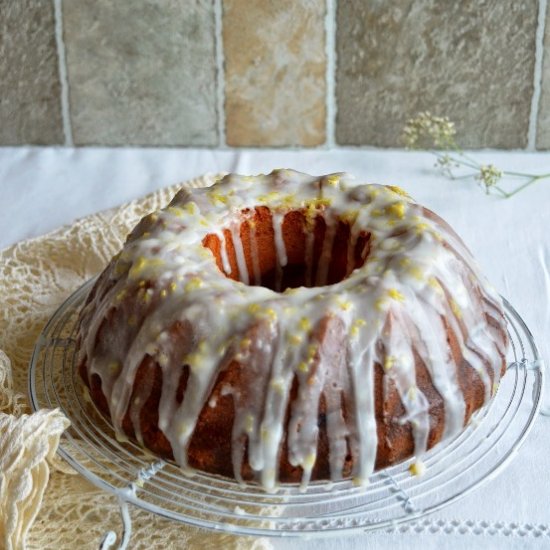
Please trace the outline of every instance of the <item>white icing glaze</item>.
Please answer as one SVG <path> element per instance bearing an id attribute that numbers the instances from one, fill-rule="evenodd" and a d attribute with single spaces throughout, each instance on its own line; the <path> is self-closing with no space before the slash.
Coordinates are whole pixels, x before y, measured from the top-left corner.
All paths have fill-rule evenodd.
<path id="1" fill-rule="evenodd" d="M 445 405 L 445 438 L 464 426 L 465 406 L 457 375 L 457 366 L 447 342 L 446 322 L 455 336 L 465 362 L 476 371 L 485 387 L 486 402 L 496 389 L 507 344 L 500 298 L 484 280 L 467 249 L 449 227 L 398 189 L 371 184 L 355 185 L 345 173 L 318 177 L 280 169 L 267 176 L 250 177 L 229 175 L 210 189 L 181 190 L 166 209 L 146 217 L 133 232 L 120 255 L 110 263 L 82 314 L 79 362 L 85 361 L 89 375 L 99 374 L 116 431 L 121 432 L 123 419 L 128 410 L 138 441 L 142 441 L 139 416 L 151 388 L 141 388 L 131 401 L 136 373 L 146 356 L 159 364 L 163 373 L 158 425 L 171 444 L 176 461 L 187 469 L 187 448 L 202 408 L 217 406 L 210 393 L 219 374 L 235 359 L 267 394 L 225 386 L 221 394 L 233 397 L 235 413 L 232 454 L 235 478 L 240 479 L 244 456 L 243 437 L 248 438 L 248 461 L 267 490 L 275 490 L 281 448 L 287 428 L 288 462 L 303 469 L 302 486 L 307 485 L 316 460 L 319 401 L 325 399 L 331 479 L 340 479 L 347 452 L 354 457 L 354 479 L 364 485 L 374 468 L 377 448 L 374 383 L 376 365 L 384 370 L 384 394 L 397 390 L 406 414 L 398 421 L 411 424 L 417 458 L 426 451 L 430 429 L 429 401 L 417 385 L 416 355 L 422 361 Z M 261 286 L 262 279 L 255 224 L 249 226 L 252 272 L 247 263 L 240 232 L 241 221 L 257 207 L 268 205 L 272 214 L 276 258 L 275 291 Z M 313 288 L 282 289 L 283 267 L 289 262 L 282 227 L 286 212 L 298 210 L 305 214 L 305 283 Z M 330 260 L 339 221 L 350 224 L 345 279 L 327 287 Z M 231 237 L 240 282 L 223 276 L 202 240 L 208 235 L 218 236 L 223 272 L 231 274 L 226 228 Z M 327 228 L 315 273 L 313 229 L 317 215 L 323 217 Z M 119 329 L 98 343 L 97 335 L 106 317 L 119 314 Z M 181 404 L 176 395 L 183 364 L 188 366 L 188 380 Z M 354 270 L 358 236 L 370 234 L 360 255 L 366 262 Z M 341 395 L 351 396 L 346 419 L 342 410 Z M 289 404 L 293 380 L 298 382 L 298 396 Z M 285 428 L 285 414 L 290 405 L 290 422 Z"/>

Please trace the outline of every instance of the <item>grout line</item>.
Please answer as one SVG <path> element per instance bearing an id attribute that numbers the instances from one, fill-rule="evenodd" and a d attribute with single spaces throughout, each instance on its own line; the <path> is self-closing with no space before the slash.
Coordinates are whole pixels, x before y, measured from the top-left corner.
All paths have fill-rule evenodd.
<path id="1" fill-rule="evenodd" d="M 325 34 L 326 40 L 326 146 L 330 147 L 334 147 L 335 143 L 335 127 L 336 111 L 335 88 L 336 49 L 335 46 L 336 22 L 336 11 L 335 0 L 326 0 Z"/>
<path id="2" fill-rule="evenodd" d="M 214 5 L 215 27 L 215 44 L 216 66 L 216 106 L 218 117 L 217 123 L 218 143 L 219 147 L 226 147 L 225 130 L 225 81 L 223 43 L 223 35 L 222 31 L 223 27 L 222 14 L 223 16 L 222 0 L 215 0 Z"/>
<path id="3" fill-rule="evenodd" d="M 536 32 L 535 57 L 533 92 L 529 119 L 528 136 L 527 150 L 532 151 L 536 150 L 537 131 L 540 100 L 542 83 L 542 70 L 544 50 L 544 43 L 545 25 L 547 6 L 547 0 L 539 0 L 538 11 L 538 20 Z"/>
<path id="4" fill-rule="evenodd" d="M 54 6 L 55 28 L 55 34 L 58 57 L 59 76 L 61 88 L 61 109 L 63 130 L 65 141 L 64 145 L 70 147 L 74 146 L 70 117 L 69 102 L 69 89 L 66 60 L 65 49 L 63 38 L 62 3 L 62 0 L 53 0 Z"/>

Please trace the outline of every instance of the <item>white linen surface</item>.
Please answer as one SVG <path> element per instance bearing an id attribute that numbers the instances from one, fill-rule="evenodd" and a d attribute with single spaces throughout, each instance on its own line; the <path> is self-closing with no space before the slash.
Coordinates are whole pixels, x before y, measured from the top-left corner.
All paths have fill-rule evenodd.
<path id="1" fill-rule="evenodd" d="M 432 209 L 449 222 L 470 248 L 489 279 L 520 313 L 533 333 L 543 358 L 548 361 L 550 350 L 550 180 L 543 180 L 510 199 L 488 196 L 471 180 L 449 180 L 433 169 L 434 159 L 430 154 L 389 150 L 342 149 L 326 150 L 264 150 L 44 148 L 0 148 L 0 250 L 22 239 L 40 235 L 85 215 L 117 205 L 158 188 L 207 173 L 232 172 L 251 174 L 270 171 L 274 168 L 291 168 L 314 174 L 347 171 L 365 182 L 400 185 L 419 202 Z M 416 532 L 414 528 L 402 533 L 381 533 L 347 536 L 312 541 L 274 540 L 275 548 L 330 550 L 386 547 L 436 549 L 443 548 L 550 548 L 550 418 L 540 415 L 530 436 L 511 465 L 498 477 L 458 502 L 431 516 L 430 522 Z M 477 159 L 510 170 L 534 173 L 550 172 L 550 153 L 490 152 L 471 154 Z M 517 531 L 526 531 L 539 535 L 520 536 Z M 472 533 L 480 524 L 483 534 Z"/>

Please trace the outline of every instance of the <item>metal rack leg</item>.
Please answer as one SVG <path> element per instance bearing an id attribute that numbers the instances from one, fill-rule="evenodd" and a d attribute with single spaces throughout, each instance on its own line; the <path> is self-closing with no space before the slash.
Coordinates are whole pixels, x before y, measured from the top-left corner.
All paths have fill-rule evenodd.
<path id="1" fill-rule="evenodd" d="M 128 504 L 120 495 L 118 499 L 123 528 L 121 540 L 117 550 L 126 550 L 131 537 L 132 527 Z M 117 534 L 113 531 L 108 531 L 102 539 L 98 550 L 114 550 L 117 539 Z"/>
<path id="2" fill-rule="evenodd" d="M 544 416 L 550 416 L 550 382 L 547 380 L 543 380 L 543 389 L 541 405 L 540 410 L 540 414 Z M 539 359 L 532 362 L 532 368 L 538 368 L 542 375 L 548 376 L 550 373 L 550 366 L 546 365 L 543 359 Z"/>
<path id="3" fill-rule="evenodd" d="M 124 499 L 124 494 L 131 497 L 136 495 L 136 487 L 143 487 L 143 484 L 151 478 L 167 464 L 164 460 L 158 460 L 139 471 L 135 482 L 131 482 L 126 488 L 120 489 L 117 495 L 123 527 L 121 540 L 117 550 L 126 550 L 131 537 L 132 526 L 131 525 L 131 519 L 127 500 Z M 113 531 L 108 531 L 104 536 L 100 544 L 99 550 L 113 550 L 117 540 L 117 534 Z"/>

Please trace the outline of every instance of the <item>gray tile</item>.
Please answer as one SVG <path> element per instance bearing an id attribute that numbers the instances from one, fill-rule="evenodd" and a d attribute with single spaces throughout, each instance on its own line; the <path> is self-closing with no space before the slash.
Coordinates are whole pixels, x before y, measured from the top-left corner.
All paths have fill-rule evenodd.
<path id="1" fill-rule="evenodd" d="M 60 101 L 60 89 L 56 48 L 53 2 L 36 0 L 0 0 L 0 145 L 37 144 L 59 144 L 64 141 L 63 134 Z"/>
<path id="2" fill-rule="evenodd" d="M 542 83 L 537 124 L 537 132 L 536 145 L 538 149 L 550 149 L 550 9 L 547 9 L 545 25 L 544 50 L 542 72 Z"/>
<path id="3" fill-rule="evenodd" d="M 466 147 L 486 147 L 509 148 L 524 147 L 527 142 L 528 123 L 533 87 L 535 40 L 537 21 L 537 0 L 466 0 L 444 2 L 440 0 L 397 0 L 390 2 L 378 0 L 339 2 L 337 17 L 337 141 L 341 144 L 363 144 L 383 146 L 401 146 L 401 131 L 406 120 L 421 110 L 429 110 L 435 114 L 449 116 L 456 123 L 459 142 Z"/>
<path id="4" fill-rule="evenodd" d="M 63 2 L 64 30 L 69 80 L 71 119 L 75 144 L 130 145 L 217 145 L 215 42 L 213 2 L 197 0 L 138 0 L 134 1 L 88 0 L 71 0 Z"/>

